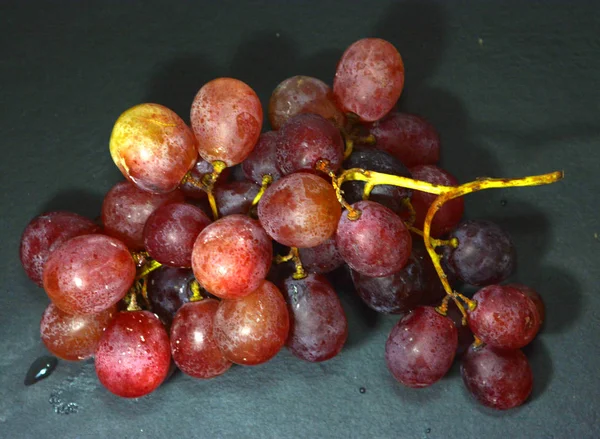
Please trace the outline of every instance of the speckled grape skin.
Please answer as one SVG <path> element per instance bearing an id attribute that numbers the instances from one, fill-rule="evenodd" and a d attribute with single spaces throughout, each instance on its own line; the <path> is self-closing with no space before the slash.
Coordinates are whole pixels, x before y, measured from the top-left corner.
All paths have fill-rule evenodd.
<path id="1" fill-rule="evenodd" d="M 342 350 L 348 335 L 347 319 L 339 299 L 331 284 L 322 274 L 309 274 L 305 278 L 297 280 L 290 277 L 285 280 L 282 291 L 287 303 L 290 316 L 290 328 L 286 346 L 296 357 L 311 362 L 320 362 L 333 358 Z"/>
<path id="2" fill-rule="evenodd" d="M 512 273 L 516 264 L 516 252 L 509 234 L 499 226 L 489 221 L 477 220 L 462 221 L 450 235 L 458 239 L 458 247 L 454 249 L 450 248 L 444 256 L 453 273 L 465 283 L 478 286 L 484 286 L 501 282 L 508 278 Z"/>
<path id="3" fill-rule="evenodd" d="M 170 203 L 160 207 L 151 214 L 144 227 L 144 242 L 146 250 L 150 256 L 162 264 L 175 267 L 191 267 L 191 257 L 194 244 L 197 237 L 202 230 L 212 222 L 201 209 L 189 204 L 181 203 Z"/>
<path id="4" fill-rule="evenodd" d="M 464 201 L 462 197 L 458 197 L 445 203 L 436 213 L 432 221 L 430 235 L 434 237 L 440 237 L 448 233 L 455 228 L 460 221 L 464 211 Z M 419 180 L 435 184 L 451 186 L 457 186 L 458 182 L 456 178 L 446 171 L 434 165 L 423 165 L 410 168 L 413 178 Z M 422 230 L 427 211 L 437 196 L 437 195 L 414 190 L 411 199 L 416 215 L 414 226 Z"/>
<path id="5" fill-rule="evenodd" d="M 337 127 L 343 127 L 345 123 L 345 115 L 338 109 L 333 101 L 333 95 L 331 89 L 327 84 L 320 80 L 312 77 L 299 75 L 286 79 L 279 84 L 272 93 L 269 103 L 269 117 L 271 126 L 273 130 L 279 130 L 290 118 L 302 113 L 311 113 L 320 115 L 324 118 L 332 121 Z"/>
<path id="6" fill-rule="evenodd" d="M 192 257 L 192 267 L 196 278 L 203 287 L 214 295 L 224 299 L 230 299 L 239 298 L 249 294 L 259 286 L 269 271 L 272 260 L 272 244 L 270 238 L 261 226 L 259 222 L 243 215 L 230 215 L 214 222 L 202 231 L 195 242 Z"/>
<path id="7" fill-rule="evenodd" d="M 180 308 L 173 321 L 170 334 L 172 358 L 181 371 L 195 378 L 207 379 L 223 374 L 231 367 L 232 363 L 224 357 L 213 338 L 214 319 L 220 302 L 214 299 L 205 299 L 201 301 L 188 303 Z"/>
<path id="8" fill-rule="evenodd" d="M 91 314 L 101 312 L 109 308 L 123 298 L 133 283 L 136 272 L 135 264 L 126 246 L 116 239 L 103 235 L 91 234 L 73 238 L 62 245 L 51 254 L 44 269 L 43 281 L 45 290 L 52 302 L 63 311 L 69 314 Z"/>
<path id="9" fill-rule="evenodd" d="M 250 181 L 234 181 L 224 183 L 215 188 L 214 194 L 220 216 L 226 216 L 236 214 L 242 214 L 247 215 L 250 211 L 254 199 L 260 190 L 260 186 Z"/>
<path id="10" fill-rule="evenodd" d="M 433 307 L 419 307 L 412 311 L 393 327 L 385 346 L 385 358 L 388 368 L 392 374 L 400 383 L 413 388 L 420 388 L 429 386 L 441 379 L 449 370 L 453 362 L 458 342 L 457 330 L 452 320 L 437 313 Z"/>
<path id="11" fill-rule="evenodd" d="M 289 317 L 286 303 L 279 289 L 269 281 L 263 281 L 258 288 L 248 295 L 240 299 L 221 301 L 215 317 L 213 334 L 216 342 L 224 356 L 229 360 L 235 363 L 245 365 L 255 365 L 263 363 L 274 357 L 284 345 L 288 336 L 289 326 Z"/>
<path id="12" fill-rule="evenodd" d="M 534 303 L 538 312 L 541 327 L 545 319 L 545 306 L 541 296 L 537 291 L 532 288 L 525 285 L 516 283 L 513 283 L 506 286 L 517 289 L 531 299 Z"/>
<path id="13" fill-rule="evenodd" d="M 43 313 L 40 326 L 41 339 L 48 350 L 54 355 L 62 359 L 70 361 L 78 361 L 92 357 L 106 328 L 117 314 L 117 306 L 115 305 L 97 314 L 73 315 L 65 313 L 51 302 Z"/>
<path id="14" fill-rule="evenodd" d="M 395 157 L 408 167 L 413 167 L 419 165 L 434 165 L 438 163 L 440 156 L 440 138 L 434 127 L 423 118 L 413 114 L 393 112 L 376 122 L 369 127 L 369 132 L 375 136 L 376 140 L 375 147 L 388 153 Z"/>
<path id="15" fill-rule="evenodd" d="M 359 168 L 394 175 L 412 178 L 412 174 L 404 165 L 388 153 L 369 147 L 355 146 L 350 157 L 344 161 L 343 165 L 344 169 Z M 408 212 L 403 203 L 403 199 L 410 198 L 412 191 L 407 189 L 391 185 L 377 185 L 372 190 L 369 196 L 369 200 L 377 202 L 389 208 L 399 215 L 406 215 Z M 348 181 L 342 185 L 345 200 L 351 204 L 359 201 L 363 199 L 363 195 L 365 183 L 360 181 Z"/>
<path id="16" fill-rule="evenodd" d="M 142 190 L 154 193 L 167 193 L 176 189 L 184 176 L 194 165 L 197 159 L 197 153 L 196 140 L 191 130 L 178 115 L 166 107 L 156 104 L 147 103 L 138 105 L 124 112 L 118 119 L 113 128 L 110 140 L 110 152 L 114 162 L 125 177 Z"/>
<path id="17" fill-rule="evenodd" d="M 359 209 L 362 213 L 358 220 L 349 220 L 346 212 L 341 216 L 336 233 L 336 245 L 344 261 L 354 270 L 371 277 L 388 276 L 402 269 L 406 264 L 410 255 L 412 246 L 412 239 L 410 233 L 399 216 L 389 209 L 373 201 L 360 201 L 352 205 L 352 209 Z"/>
<path id="18" fill-rule="evenodd" d="M 395 314 L 404 313 L 418 306 L 438 303 L 444 297 L 445 293 L 426 249 L 415 246 L 405 266 L 400 270 L 390 275 L 381 277 L 369 277 L 353 270 L 351 272 L 352 280 L 358 295 L 369 307 L 377 312 Z"/>
<path id="19" fill-rule="evenodd" d="M 117 184 L 106 194 L 102 207 L 102 219 L 105 233 L 122 241 L 133 251 L 138 251 L 144 248 L 143 230 L 148 217 L 159 207 L 165 204 L 173 202 L 184 202 L 184 195 L 178 190 L 165 194 L 152 194 L 139 189 L 129 182 L 125 181 Z"/>
<path id="20" fill-rule="evenodd" d="M 260 135 L 259 139 L 255 147 L 245 161 L 241 164 L 244 175 L 247 179 L 261 185 L 263 176 L 270 175 L 273 181 L 277 180 L 283 175 L 277 163 L 277 154 L 276 156 L 278 132 L 270 131 Z"/>
<path id="21" fill-rule="evenodd" d="M 152 392 L 165 380 L 169 371 L 171 361 L 170 344 L 168 335 L 163 325 L 155 315 L 147 311 L 128 311 L 119 313 L 112 323 L 106 330 L 99 344 L 95 357 L 96 372 L 99 380 L 108 390 L 116 395 L 127 398 L 137 398 Z"/>
<path id="22" fill-rule="evenodd" d="M 258 217 L 263 227 L 272 238 L 283 245 L 301 248 L 314 247 L 321 244 L 334 235 L 341 213 L 341 208 L 332 185 L 322 178 L 313 174 L 298 172 L 282 178 L 270 186 L 265 192 L 258 205 Z"/>
<path id="23" fill-rule="evenodd" d="M 279 132 L 276 151 L 277 165 L 284 175 L 300 171 L 315 172 L 315 166 L 320 159 L 328 160 L 330 169 L 335 172 L 341 167 L 344 151 L 344 143 L 339 129 L 334 126 L 331 122 L 316 114 L 304 113 L 289 119 Z"/>
<path id="24" fill-rule="evenodd" d="M 500 349 L 489 346 L 476 348 L 470 347 L 462 360 L 461 373 L 464 384 L 474 397 L 483 405 L 500 410 L 507 410 L 518 406 L 524 403 L 530 395 L 533 385 L 533 375 L 528 361 L 525 355 L 519 349 L 511 350 Z"/>
<path id="25" fill-rule="evenodd" d="M 76 236 L 100 232 L 100 227 L 92 221 L 75 213 L 60 211 L 55 211 L 43 214 L 34 218 L 27 226 L 22 235 L 20 245 L 20 258 L 24 269 L 29 278 L 37 284 L 42 287 L 43 268 L 50 254 L 63 243 Z"/>
<path id="26" fill-rule="evenodd" d="M 323 243 L 315 247 L 307 248 L 303 248 L 299 250 L 299 255 L 305 270 L 309 272 L 323 274 L 328 273 L 342 266 L 345 263 L 337 249 L 334 236 Z"/>
<path id="27" fill-rule="evenodd" d="M 469 327 L 478 338 L 485 343 L 502 349 L 517 349 L 523 347 L 533 340 L 539 329 L 540 325 L 539 314 L 533 301 L 519 290 L 515 288 L 507 286 L 492 285 L 479 290 L 473 297 L 477 304 L 475 310 L 469 312 L 468 317 Z"/>
<path id="28" fill-rule="evenodd" d="M 232 166 L 242 162 L 251 152 L 258 140 L 262 128 L 263 118 L 262 108 L 258 97 L 252 88 L 243 82 L 232 78 L 218 78 L 205 84 L 199 91 L 193 101 L 191 109 L 191 122 L 194 133 L 198 141 L 198 151 L 204 160 L 211 162 L 218 160 L 225 162 L 227 166 Z"/>
<path id="29" fill-rule="evenodd" d="M 363 122 L 372 122 L 380 119 L 392 110 L 401 95 L 404 83 L 404 66 L 401 56 L 392 44 L 384 40 L 376 38 L 366 38 L 355 42 L 344 52 L 338 64 L 334 80 L 333 91 L 338 107 L 345 112 L 351 112 L 357 114 Z"/>

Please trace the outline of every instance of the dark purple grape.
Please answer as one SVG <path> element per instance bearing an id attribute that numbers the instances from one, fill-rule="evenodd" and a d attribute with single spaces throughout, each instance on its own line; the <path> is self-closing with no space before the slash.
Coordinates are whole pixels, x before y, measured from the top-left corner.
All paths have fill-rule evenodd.
<path id="1" fill-rule="evenodd" d="M 461 372 L 464 383 L 473 396 L 483 405 L 500 410 L 504 410 L 516 407 L 524 403 L 530 394 L 533 386 L 533 375 L 526 356 L 519 349 L 511 350 L 499 349 L 488 345 L 476 348 L 471 347 L 464 356 L 461 365 Z"/>
<path id="2" fill-rule="evenodd" d="M 278 132 L 274 131 L 269 131 L 261 135 L 254 149 L 245 161 L 241 165 L 244 174 L 247 179 L 253 181 L 258 184 L 262 184 L 262 177 L 269 174 L 275 182 L 283 175 L 277 163 L 277 156 L 276 156 Z"/>
<path id="3" fill-rule="evenodd" d="M 291 277 L 285 280 L 282 292 L 287 303 L 290 317 L 290 326 L 289 335 L 286 343 L 289 350 L 298 358 L 312 362 L 324 361 L 334 357 L 340 352 L 346 340 L 348 332 L 346 316 L 336 293 L 329 281 L 321 274 L 310 274 L 302 279 L 296 280 Z"/>
<path id="4" fill-rule="evenodd" d="M 385 352 L 386 363 L 393 376 L 400 382 L 408 387 L 419 388 L 426 387 L 438 381 L 447 373 L 451 366 L 456 352 L 458 340 L 457 330 L 452 320 L 437 313 L 433 307 L 419 307 L 412 311 L 394 326 L 386 343 Z"/>
<path id="5" fill-rule="evenodd" d="M 510 349 L 518 349 L 528 344 L 536 335 L 540 326 L 539 313 L 533 301 L 518 289 L 507 286 L 492 285 L 481 289 L 473 297 L 477 305 L 475 309 L 469 312 L 468 320 L 470 328 L 477 337 L 485 343 L 499 348 Z"/>
<path id="6" fill-rule="evenodd" d="M 478 286 L 484 286 L 498 283 L 510 276 L 516 263 L 516 253 L 510 236 L 496 224 L 488 221 L 478 220 L 468 220 L 462 222 L 450 235 L 458 239 L 458 247 L 445 252 L 445 257 L 448 265 L 451 269 L 463 282 Z"/>
<path id="7" fill-rule="evenodd" d="M 50 254 L 63 243 L 76 236 L 100 232 L 100 227 L 91 220 L 71 212 L 56 211 L 46 213 L 36 217 L 29 223 L 22 234 L 20 246 L 20 259 L 28 277 L 41 287 L 43 284 L 43 268 Z"/>
<path id="8" fill-rule="evenodd" d="M 214 194 L 220 216 L 226 216 L 236 214 L 248 214 L 251 208 L 254 199 L 260 190 L 260 186 L 250 181 L 235 181 L 224 183 L 215 188 Z"/>
<path id="9" fill-rule="evenodd" d="M 437 304 L 444 297 L 445 293 L 425 248 L 415 246 L 405 266 L 399 271 L 388 276 L 380 277 L 369 277 L 352 270 L 351 274 L 354 285 L 359 296 L 369 307 L 378 312 L 385 313 L 404 313 L 420 305 L 430 305 Z"/>
<path id="10" fill-rule="evenodd" d="M 462 314 L 458 308 L 453 300 L 449 300 L 448 307 L 447 315 L 454 323 L 457 329 L 458 335 L 457 357 L 463 355 L 468 349 L 474 341 L 474 337 L 468 325 L 462 325 Z"/>
<path id="11" fill-rule="evenodd" d="M 304 267 L 308 272 L 324 274 L 332 271 L 345 264 L 339 252 L 335 243 L 335 238 L 331 238 L 316 247 L 304 248 L 299 249 L 299 255 Z"/>
<path id="12" fill-rule="evenodd" d="M 344 143 L 339 130 L 328 120 L 316 114 L 304 113 L 289 119 L 279 132 L 277 140 L 277 162 L 280 169 L 285 174 L 301 171 L 315 172 L 315 166 L 320 159 L 328 159 L 330 168 L 334 171 L 338 170 L 342 164 L 344 151 Z"/>
<path id="13" fill-rule="evenodd" d="M 348 159 L 343 162 L 344 169 L 359 168 L 394 175 L 408 177 L 412 177 L 410 171 L 399 161 L 391 155 L 383 151 L 377 149 L 366 147 L 356 146 Z M 378 185 L 373 188 L 369 197 L 369 200 L 377 202 L 389 208 L 399 215 L 407 212 L 402 203 L 404 198 L 410 198 L 412 192 L 407 189 L 396 186 L 388 185 Z M 345 201 L 351 204 L 362 200 L 365 182 L 355 181 L 344 182 L 343 187 Z"/>
<path id="14" fill-rule="evenodd" d="M 352 269 L 365 275 L 374 277 L 388 276 L 402 269 L 407 262 L 411 252 L 412 241 L 410 233 L 399 216 L 389 209 L 372 201 L 361 201 L 353 204 L 352 208 L 362 211 L 359 219 L 349 220 L 347 212 L 343 213 L 338 224 L 336 236 L 336 245 L 343 259 Z"/>
<path id="15" fill-rule="evenodd" d="M 182 203 L 170 203 L 160 207 L 149 216 L 144 228 L 144 242 L 146 250 L 150 256 L 162 264 L 177 267 L 191 267 L 191 259 L 192 251 L 196 238 L 203 229 L 211 223 L 210 219 L 201 209 L 190 204 Z"/>
<path id="16" fill-rule="evenodd" d="M 148 277 L 147 292 L 152 311 L 157 314 L 165 326 L 169 327 L 178 310 L 186 303 L 188 303 L 193 294 L 190 287 L 191 283 L 195 278 L 192 270 L 184 268 L 175 268 L 163 266 L 150 273 Z"/>

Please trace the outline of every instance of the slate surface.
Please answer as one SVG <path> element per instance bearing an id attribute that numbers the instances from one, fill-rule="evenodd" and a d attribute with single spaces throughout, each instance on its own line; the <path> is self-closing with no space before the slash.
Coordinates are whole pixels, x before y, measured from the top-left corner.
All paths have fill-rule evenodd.
<path id="1" fill-rule="evenodd" d="M 599 239 L 600 100 L 599 9 L 596 2 L 493 2 L 353 1 L 275 2 L 244 2 L 1 2 L 0 7 L 1 216 L 0 323 L 0 438 L 306 437 L 493 438 L 599 438 Z M 167 105 L 187 119 L 190 102 L 202 83 L 219 76 L 234 76 L 252 85 L 265 104 L 273 88 L 284 78 L 301 73 L 331 81 L 337 60 L 346 46 L 364 36 L 382 36 L 396 45 L 404 57 L 408 76 L 400 107 L 431 119 L 443 137 L 443 165 L 463 181 L 480 176 L 517 176 L 565 169 L 567 180 L 550 188 L 501 190 L 468 197 L 467 216 L 497 220 L 513 234 L 519 253 L 519 270 L 513 278 L 536 287 L 543 294 L 548 310 L 544 332 L 527 350 L 536 377 L 533 398 L 523 407 L 503 414 L 478 407 L 464 390 L 456 366 L 448 378 L 430 388 L 418 391 L 402 388 L 388 375 L 383 358 L 384 342 L 397 317 L 376 317 L 365 310 L 350 289 L 340 292 L 349 317 L 351 335 L 341 356 L 323 364 L 305 364 L 284 351 L 268 364 L 253 368 L 236 367 L 218 380 L 203 382 L 178 375 L 153 395 L 137 400 L 119 400 L 99 386 L 91 363 L 61 363 L 51 377 L 29 388 L 22 385 L 29 363 L 45 353 L 38 336 L 38 320 L 48 300 L 43 292 L 28 281 L 17 258 L 20 233 L 33 216 L 45 210 L 68 209 L 92 217 L 97 217 L 104 193 L 121 178 L 108 153 L 109 131 L 120 112 L 137 103 L 151 101 Z"/>

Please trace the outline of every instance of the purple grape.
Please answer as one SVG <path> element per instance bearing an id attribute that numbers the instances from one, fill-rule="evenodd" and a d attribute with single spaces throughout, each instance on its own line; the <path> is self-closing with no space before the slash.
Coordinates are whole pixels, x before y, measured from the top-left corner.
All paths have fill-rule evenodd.
<path id="1" fill-rule="evenodd" d="M 262 184 L 262 178 L 266 175 L 270 175 L 274 182 L 283 175 L 277 163 L 277 155 L 276 157 L 278 132 L 274 131 L 269 131 L 261 135 L 254 149 L 246 160 L 241 164 L 244 175 L 247 179 L 253 181 L 258 184 Z"/>
<path id="2" fill-rule="evenodd" d="M 226 216 L 236 214 L 248 214 L 251 208 L 254 199 L 260 190 L 260 186 L 250 181 L 235 181 L 224 183 L 215 188 L 214 194 L 220 216 Z"/>
<path id="3" fill-rule="evenodd" d="M 306 271 L 323 274 L 328 273 L 338 268 L 345 263 L 337 249 L 334 238 L 331 238 L 316 247 L 304 248 L 299 249 L 299 256 Z"/>

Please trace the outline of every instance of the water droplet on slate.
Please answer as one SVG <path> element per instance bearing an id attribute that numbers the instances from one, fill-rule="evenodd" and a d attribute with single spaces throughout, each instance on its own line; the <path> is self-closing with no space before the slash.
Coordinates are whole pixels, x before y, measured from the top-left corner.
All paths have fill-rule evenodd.
<path id="1" fill-rule="evenodd" d="M 427 434 L 431 433 L 431 428 L 427 428 L 425 431 Z"/>
<path id="2" fill-rule="evenodd" d="M 360 393 L 363 394 L 366 392 L 366 388 L 364 387 L 360 387 L 359 390 Z"/>
<path id="3" fill-rule="evenodd" d="M 43 356 L 35 360 L 30 367 L 26 375 L 24 382 L 25 386 L 30 386 L 47 377 L 53 372 L 57 365 L 58 361 L 56 357 L 48 356 Z"/>
<path id="4" fill-rule="evenodd" d="M 505 199 L 501 199 L 500 203 L 502 207 L 503 206 L 506 206 L 507 204 L 507 200 Z"/>

